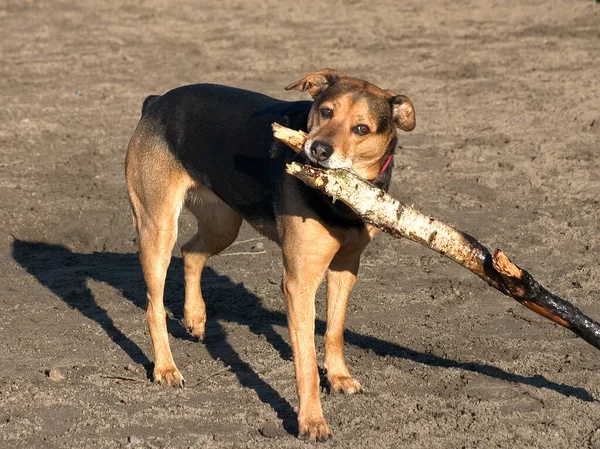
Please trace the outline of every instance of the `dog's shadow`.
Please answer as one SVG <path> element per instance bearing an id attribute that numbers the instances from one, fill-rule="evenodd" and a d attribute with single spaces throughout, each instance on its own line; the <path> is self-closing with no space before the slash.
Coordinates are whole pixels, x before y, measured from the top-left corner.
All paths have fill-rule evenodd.
<path id="1" fill-rule="evenodd" d="M 89 254 L 75 253 L 62 246 L 40 242 L 31 242 L 15 239 L 12 248 L 13 258 L 41 283 L 73 308 L 100 324 L 108 336 L 127 353 L 135 363 L 143 365 L 151 377 L 152 364 L 141 348 L 119 329 L 115 325 L 105 309 L 99 306 L 86 282 L 91 279 L 107 283 L 122 292 L 127 299 L 141 309 L 145 308 L 145 287 L 137 254 L 126 253 L 100 252 Z M 224 330 L 219 321 L 233 322 L 247 326 L 255 335 L 263 335 L 284 359 L 291 359 L 291 350 L 288 344 L 274 329 L 274 325 L 286 326 L 286 314 L 265 309 L 256 295 L 207 266 L 203 271 L 202 283 L 209 312 L 205 340 L 206 348 L 214 359 L 220 359 L 225 366 L 230 366 L 241 385 L 253 389 L 261 401 L 272 407 L 282 421 L 286 432 L 297 434 L 296 414 L 291 405 L 253 370 L 250 364 L 243 361 L 233 347 L 227 343 Z M 456 368 L 511 382 L 549 389 L 566 396 L 589 402 L 594 401 L 593 397 L 586 389 L 552 382 L 540 375 L 526 376 L 511 373 L 492 365 L 477 363 L 464 363 L 430 354 L 418 352 L 388 341 L 346 330 L 345 337 L 347 343 L 372 352 L 377 355 L 400 358 L 434 367 Z M 183 312 L 183 266 L 181 258 L 173 257 L 169 270 L 165 290 L 165 301 L 173 316 L 168 322 L 169 332 L 176 338 L 191 338 L 180 322 Z M 323 335 L 326 323 L 317 319 L 317 332 Z"/>

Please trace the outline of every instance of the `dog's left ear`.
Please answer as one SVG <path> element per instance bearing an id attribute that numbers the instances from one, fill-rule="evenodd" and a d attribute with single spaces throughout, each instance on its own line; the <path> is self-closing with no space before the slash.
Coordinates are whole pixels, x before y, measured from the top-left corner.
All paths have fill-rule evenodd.
<path id="1" fill-rule="evenodd" d="M 308 91 L 313 98 L 317 97 L 328 88 L 337 82 L 345 74 L 333 69 L 324 69 L 324 70 L 308 74 L 299 80 L 292 83 L 284 88 L 287 90 L 295 89 L 303 92 Z"/>
<path id="2" fill-rule="evenodd" d="M 397 127 L 405 131 L 412 131 L 416 125 L 416 119 L 414 107 L 412 101 L 407 97 L 403 95 L 394 95 L 391 99 L 393 114 L 393 119 Z"/>

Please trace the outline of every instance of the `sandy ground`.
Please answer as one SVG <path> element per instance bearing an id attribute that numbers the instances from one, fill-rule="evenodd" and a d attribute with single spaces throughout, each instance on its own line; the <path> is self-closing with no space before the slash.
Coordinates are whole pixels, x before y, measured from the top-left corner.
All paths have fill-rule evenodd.
<path id="1" fill-rule="evenodd" d="M 278 289 L 282 262 L 276 246 L 262 239 L 234 245 L 227 253 L 259 251 L 262 243 L 267 254 L 214 257 L 202 280 L 210 313 L 206 342 L 194 342 L 180 324 L 183 296 L 181 258 L 177 249 L 168 275 L 167 298 L 172 349 L 188 385 L 179 391 L 153 385 L 148 379 L 152 353 L 144 316 L 145 296 L 123 177 L 124 152 L 146 96 L 192 82 L 214 82 L 252 89 L 285 99 L 306 98 L 299 92 L 283 92 L 282 87 L 309 71 L 330 66 L 409 96 L 417 109 L 417 130 L 401 136 L 392 194 L 502 250 L 552 290 L 600 318 L 599 218 L 600 176 L 600 4 L 588 0 L 554 1 L 481 0 L 414 2 L 352 0 L 328 2 L 222 1 L 82 1 L 2 0 L 0 6 L 0 448 L 143 448 L 306 447 L 295 437 L 297 401 L 282 298 Z M 351 397 L 323 393 L 324 410 L 335 438 L 321 447 L 483 448 L 600 448 L 600 363 L 596 349 L 492 290 L 474 276 L 440 256 L 413 243 L 380 235 L 364 254 L 363 267 L 349 307 L 347 346 L 349 365 L 367 392 Z M 324 308 L 322 291 L 318 299 L 318 346 L 321 354 Z M 180 243 L 193 233 L 191 217 L 182 218 Z M 259 238 L 251 228 L 243 226 L 239 241 Z"/>

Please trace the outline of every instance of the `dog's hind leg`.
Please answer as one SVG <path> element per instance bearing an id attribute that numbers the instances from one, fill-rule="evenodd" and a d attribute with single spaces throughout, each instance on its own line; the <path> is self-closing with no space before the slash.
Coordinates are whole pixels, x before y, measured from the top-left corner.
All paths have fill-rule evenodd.
<path id="1" fill-rule="evenodd" d="M 184 261 L 185 290 L 184 323 L 192 335 L 202 339 L 205 331 L 206 315 L 205 303 L 202 296 L 200 283 L 202 270 L 208 258 L 219 253 L 229 246 L 237 238 L 242 221 L 242 217 L 206 187 L 200 186 L 189 192 L 186 207 L 195 215 L 198 223 L 198 231 L 196 235 L 181 247 Z"/>
<path id="2" fill-rule="evenodd" d="M 126 162 L 126 176 L 129 195 L 139 236 L 140 260 L 147 289 L 147 319 L 154 351 L 154 381 L 177 387 L 183 386 L 184 380 L 173 359 L 169 344 L 166 322 L 166 314 L 163 301 L 164 289 L 167 270 L 170 263 L 172 249 L 176 241 L 178 218 L 186 193 L 193 184 L 191 179 L 176 162 L 164 143 L 139 126 L 129 145 Z"/>

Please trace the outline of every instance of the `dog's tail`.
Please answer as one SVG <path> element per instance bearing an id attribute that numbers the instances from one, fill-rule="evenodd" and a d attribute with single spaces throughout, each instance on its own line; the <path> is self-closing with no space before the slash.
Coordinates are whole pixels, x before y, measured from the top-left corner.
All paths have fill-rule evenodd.
<path id="1" fill-rule="evenodd" d="M 153 103 L 159 98 L 160 98 L 160 95 L 150 95 L 144 100 L 142 108 L 142 114 L 144 114 L 147 110 L 149 106 Z"/>

